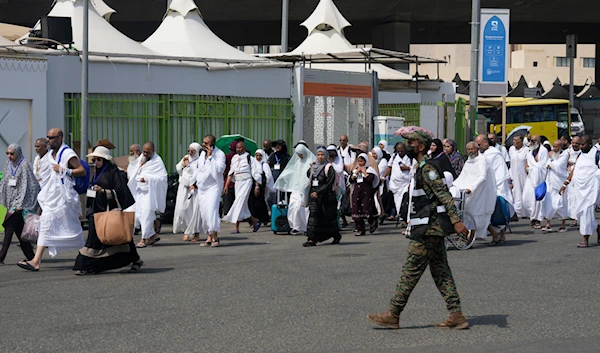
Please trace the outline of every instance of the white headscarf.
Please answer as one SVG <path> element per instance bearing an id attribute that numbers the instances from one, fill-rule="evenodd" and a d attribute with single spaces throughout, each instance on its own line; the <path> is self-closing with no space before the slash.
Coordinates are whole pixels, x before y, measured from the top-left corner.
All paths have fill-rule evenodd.
<path id="1" fill-rule="evenodd" d="M 379 176 L 377 171 L 371 166 L 370 165 L 368 155 L 365 153 L 361 153 L 357 158 L 362 158 L 366 161 L 365 168 L 366 166 L 367 173 L 375 175 L 372 184 L 373 188 L 376 188 L 379 184 Z"/>
<path id="2" fill-rule="evenodd" d="M 257 153 L 258 154 L 261 154 L 262 158 L 260 162 L 261 165 L 267 162 L 268 157 L 265 151 L 261 149 L 257 149 L 255 153 L 255 157 Z"/>
<path id="3" fill-rule="evenodd" d="M 379 144 L 383 145 L 383 148 L 380 149 L 387 150 L 388 144 L 389 143 L 385 140 L 382 140 L 378 142 L 378 145 L 381 145 Z"/>
<path id="4" fill-rule="evenodd" d="M 316 157 L 304 144 L 300 144 L 295 147 L 294 154 L 283 171 L 280 175 L 275 183 L 275 189 L 287 192 L 299 192 L 303 193 L 310 180 L 307 173 L 311 167 L 312 162 L 316 161 Z M 300 154 L 304 157 L 300 158 L 299 154 Z"/>
<path id="5" fill-rule="evenodd" d="M 198 159 L 200 155 L 201 151 L 201 146 L 199 143 L 195 142 L 192 143 L 188 146 L 196 151 L 196 154 L 194 158 L 189 161 L 190 163 Z"/>
<path id="6" fill-rule="evenodd" d="M 344 169 L 344 164 L 342 159 L 339 155 L 337 149 L 335 145 L 329 145 L 327 148 L 327 152 L 330 153 L 334 153 L 337 155 L 336 156 L 331 164 L 333 165 L 334 169 L 338 174 L 343 173 Z"/>
<path id="7" fill-rule="evenodd" d="M 376 146 L 376 147 L 373 148 L 373 150 L 376 154 L 377 156 L 376 161 L 379 162 L 381 161 L 383 157 L 383 153 L 381 148 Z"/>

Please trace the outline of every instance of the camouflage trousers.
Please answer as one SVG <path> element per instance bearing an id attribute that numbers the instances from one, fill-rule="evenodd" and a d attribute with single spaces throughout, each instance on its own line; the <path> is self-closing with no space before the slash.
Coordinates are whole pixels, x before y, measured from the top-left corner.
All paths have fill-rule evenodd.
<path id="1" fill-rule="evenodd" d="M 460 300 L 448 261 L 443 237 L 431 236 L 424 236 L 421 241 L 411 240 L 408 247 L 408 256 L 402 271 L 402 276 L 397 286 L 395 294 L 391 301 L 390 310 L 394 314 L 399 315 L 405 307 L 409 297 L 428 265 L 436 285 L 446 302 L 447 308 L 450 312 L 461 312 Z"/>

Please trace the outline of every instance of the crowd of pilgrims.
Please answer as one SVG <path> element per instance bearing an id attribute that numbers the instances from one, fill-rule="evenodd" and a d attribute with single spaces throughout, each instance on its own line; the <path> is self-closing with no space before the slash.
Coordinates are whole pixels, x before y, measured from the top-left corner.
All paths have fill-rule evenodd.
<path id="1" fill-rule="evenodd" d="M 305 248 L 332 239 L 332 244 L 340 244 L 342 229 L 352 226 L 356 237 L 376 232 L 380 224 L 390 220 L 403 227 L 411 226 L 397 214 L 410 191 L 415 162 L 407 156 L 406 146 L 401 142 L 389 147 L 387 141 L 380 141 L 372 149 L 366 141 L 351 145 L 347 135 L 340 136 L 339 143 L 312 149 L 302 140 L 290 149 L 285 141 L 264 141 L 263 148 L 250 155 L 243 140 L 230 142 L 229 151 L 221 151 L 215 145 L 215 137 L 207 134 L 201 143 L 193 142 L 176 167 L 179 178 L 172 233 L 183 233 L 183 241 L 200 242 L 203 247 L 219 247 L 220 222 L 234 223 L 233 233 L 240 233 L 244 223 L 254 232 L 272 222 L 271 211 L 274 204 L 286 209 L 289 233 L 306 235 Z M 45 249 L 54 257 L 58 250 L 79 250 L 74 269 L 78 275 L 96 273 L 131 265 L 130 271 L 137 272 L 144 265 L 137 251 L 160 241 L 157 215 L 165 211 L 168 173 L 152 142 L 130 146 L 129 167 L 121 170 L 115 165 L 108 147 L 99 144 L 89 156 L 95 167 L 90 186 L 94 196 L 87 199 L 88 238 L 84 240 L 79 217 L 80 201 L 73 189 L 73 178 L 86 174 L 74 151 L 62 142 L 63 134 L 59 129 L 51 129 L 47 137 L 36 140 L 36 157 L 32 165 L 26 161 L 19 146 L 14 143 L 8 147 L 3 179 L 0 183 L 0 203 L 9 210 L 4 222 L 5 236 L 0 255 L 0 264 L 4 263 L 13 233 L 18 236 L 25 259 L 17 264 L 27 270 L 38 272 Z M 462 209 L 471 215 L 474 224 L 466 224 L 482 240 L 492 235 L 491 246 L 506 243 L 505 229 L 509 222 L 527 218 L 533 228 L 546 232 L 553 232 L 552 220 L 559 219 L 559 232 L 565 232 L 568 226 L 578 225 L 583 239 L 577 246 L 587 248 L 590 235 L 598 229 L 595 213 L 600 191 L 600 142 L 594 146 L 589 136 L 571 138 L 566 136 L 556 141 L 545 141 L 537 135 L 514 136 L 508 149 L 492 134 L 479 136 L 465 146 L 464 155 L 452 139 L 434 139 L 428 154 L 444 174 L 444 181 Z M 135 226 L 141 237 L 140 242 L 113 246 L 103 244 L 96 234 L 93 214 L 117 208 L 135 213 Z M 40 214 L 37 248 L 20 239 L 28 214 Z M 490 222 L 501 207 L 510 215 L 503 225 Z M 541 183 L 545 183 L 545 194 L 539 196 Z"/>

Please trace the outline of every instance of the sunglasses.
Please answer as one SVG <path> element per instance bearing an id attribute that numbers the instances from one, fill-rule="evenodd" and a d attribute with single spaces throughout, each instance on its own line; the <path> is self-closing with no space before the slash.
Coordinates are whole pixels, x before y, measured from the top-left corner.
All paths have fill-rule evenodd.
<path id="1" fill-rule="evenodd" d="M 13 152 L 6 152 L 6 155 L 15 155 L 15 153 Z"/>
<path id="2" fill-rule="evenodd" d="M 94 163 L 97 161 L 101 161 L 104 159 L 100 158 L 95 158 L 91 160 L 93 164 Z"/>
<path id="3" fill-rule="evenodd" d="M 47 136 L 48 141 L 49 140 L 53 140 L 59 137 L 60 136 Z"/>

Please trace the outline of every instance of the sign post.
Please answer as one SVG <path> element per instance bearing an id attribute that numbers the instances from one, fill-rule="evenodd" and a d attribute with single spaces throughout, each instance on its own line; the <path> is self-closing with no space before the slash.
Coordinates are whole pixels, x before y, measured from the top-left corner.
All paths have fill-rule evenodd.
<path id="1" fill-rule="evenodd" d="M 510 53 L 509 48 L 510 9 L 482 9 L 481 12 L 480 61 L 480 75 L 479 96 L 503 96 L 507 95 L 507 88 L 509 61 L 509 57 Z"/>
<path id="2" fill-rule="evenodd" d="M 570 79 L 569 96 L 570 106 L 573 107 L 574 105 L 574 60 L 577 56 L 577 44 L 578 40 L 576 35 L 568 35 L 566 39 L 567 44 L 566 51 L 566 57 L 569 58 L 569 67 Z"/>

